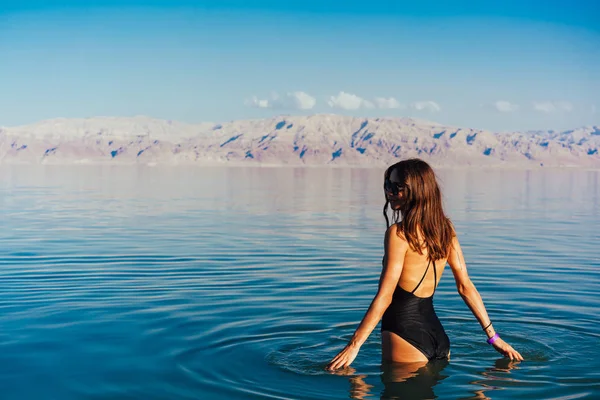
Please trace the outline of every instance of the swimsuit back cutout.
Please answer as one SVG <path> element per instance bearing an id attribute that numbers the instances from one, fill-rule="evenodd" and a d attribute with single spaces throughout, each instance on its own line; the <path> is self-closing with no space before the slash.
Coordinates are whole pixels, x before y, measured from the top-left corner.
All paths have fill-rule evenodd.
<path id="1" fill-rule="evenodd" d="M 433 261 L 429 260 L 427 266 L 427 267 L 421 279 L 417 285 L 410 293 L 413 294 L 418 289 L 425 278 L 429 269 L 429 266 L 433 263 L 431 262 Z M 433 267 L 434 273 L 434 290 L 431 296 L 428 297 L 432 297 L 435 293 L 436 288 L 437 284 L 437 274 L 435 265 L 435 263 Z"/>

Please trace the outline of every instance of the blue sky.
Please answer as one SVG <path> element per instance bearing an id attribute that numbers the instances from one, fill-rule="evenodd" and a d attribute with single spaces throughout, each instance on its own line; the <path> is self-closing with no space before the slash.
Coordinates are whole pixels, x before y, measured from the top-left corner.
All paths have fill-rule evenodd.
<path id="1" fill-rule="evenodd" d="M 140 115 L 191 122 L 218 122 L 286 114 L 300 115 L 327 113 L 362 116 L 409 116 L 449 124 L 495 130 L 566 129 L 600 123 L 600 26 L 597 22 L 600 4 L 590 1 L 519 1 L 487 2 L 409 1 L 302 1 L 0 1 L 0 126 L 12 126 L 57 117 L 128 116 Z"/>

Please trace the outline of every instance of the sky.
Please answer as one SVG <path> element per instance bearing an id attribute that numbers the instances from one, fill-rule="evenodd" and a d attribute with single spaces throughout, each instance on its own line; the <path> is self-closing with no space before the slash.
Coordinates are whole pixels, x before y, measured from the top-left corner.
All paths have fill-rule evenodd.
<path id="1" fill-rule="evenodd" d="M 319 1 L 315 0 L 123 1 L 0 1 L 0 126 L 16 126 L 53 118 L 75 118 L 101 116 L 147 116 L 193 123 L 265 118 L 281 115 L 342 114 L 363 117 L 412 117 L 451 125 L 498 131 L 546 129 L 571 129 L 600 123 L 600 2 L 573 0 L 479 2 L 469 1 Z"/>

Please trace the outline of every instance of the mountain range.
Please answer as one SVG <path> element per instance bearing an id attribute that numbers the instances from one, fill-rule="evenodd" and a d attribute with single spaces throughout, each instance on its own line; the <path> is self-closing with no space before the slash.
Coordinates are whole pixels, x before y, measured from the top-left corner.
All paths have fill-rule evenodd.
<path id="1" fill-rule="evenodd" d="M 410 118 L 365 118 L 321 114 L 310 116 L 281 116 L 265 119 L 235 121 L 217 124 L 211 123 L 191 124 L 145 117 L 98 117 L 82 119 L 54 119 L 24 126 L 0 128 L 0 164 L 74 164 L 89 163 L 169 165 L 185 164 L 206 165 L 296 165 L 316 166 L 325 165 L 352 166 L 384 166 L 404 158 L 419 157 L 437 166 L 562 167 L 600 168 L 600 126 L 590 126 L 564 131 L 494 132 L 483 130 L 449 126 Z"/>

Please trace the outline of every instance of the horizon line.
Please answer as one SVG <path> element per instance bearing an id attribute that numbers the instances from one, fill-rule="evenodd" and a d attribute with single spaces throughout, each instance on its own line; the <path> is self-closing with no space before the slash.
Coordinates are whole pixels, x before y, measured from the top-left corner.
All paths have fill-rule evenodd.
<path id="1" fill-rule="evenodd" d="M 92 120 L 97 119 L 146 119 L 164 122 L 174 122 L 190 126 L 208 124 L 215 124 L 215 125 L 228 123 L 260 121 L 283 118 L 306 118 L 324 116 L 368 120 L 409 120 L 421 123 L 461 129 L 470 129 L 495 133 L 518 133 L 537 132 L 541 131 L 546 132 L 565 132 L 574 129 L 596 128 L 600 127 L 600 125 L 592 124 L 582 124 L 572 128 L 563 130 L 557 129 L 543 129 L 511 130 L 497 130 L 450 124 L 446 124 L 432 120 L 408 116 L 386 116 L 372 117 L 347 115 L 336 113 L 292 114 L 285 114 L 276 114 L 270 117 L 233 119 L 224 121 L 207 121 L 191 122 L 175 119 L 155 117 L 143 114 L 139 114 L 127 116 L 105 115 L 98 115 L 83 117 L 57 117 L 42 119 L 29 123 L 9 126 L 0 124 L 0 129 L 7 129 L 24 128 L 29 126 L 58 121 Z"/>

